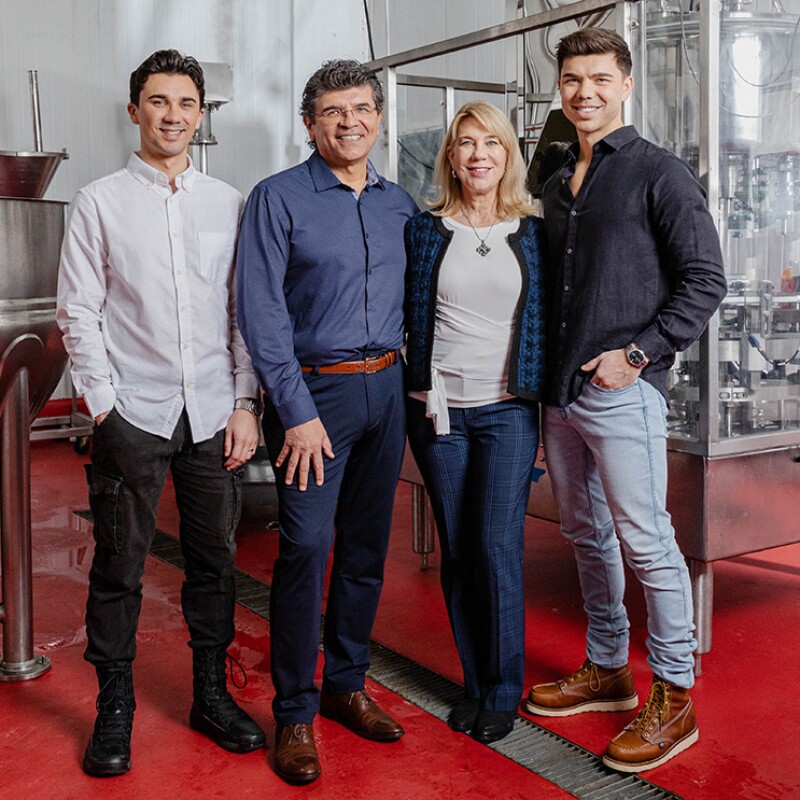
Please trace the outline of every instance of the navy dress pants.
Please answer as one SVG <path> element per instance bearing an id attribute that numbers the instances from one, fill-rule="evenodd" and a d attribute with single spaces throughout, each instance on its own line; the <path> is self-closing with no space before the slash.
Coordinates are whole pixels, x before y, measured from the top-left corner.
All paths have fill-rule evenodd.
<path id="1" fill-rule="evenodd" d="M 464 675 L 466 696 L 480 700 L 482 708 L 495 711 L 513 711 L 520 702 L 524 676 L 524 592 L 523 575 L 524 521 L 538 441 L 538 404 L 517 399 L 471 408 L 449 408 L 451 434 L 436 436 L 432 421 L 425 416 L 425 403 L 408 399 L 408 440 L 429 493 L 441 545 L 441 584 Z"/>
<path id="2" fill-rule="evenodd" d="M 240 512 L 240 470 L 229 472 L 223 467 L 224 429 L 206 441 L 194 443 L 186 413 L 182 414 L 170 439 L 164 439 L 139 429 L 112 410 L 101 425 L 94 428 L 90 499 L 94 520 L 95 551 L 89 578 L 90 584 L 86 618 L 88 643 L 84 658 L 99 667 L 134 660 L 136 650 L 135 641 L 142 598 L 142 575 L 156 527 L 156 513 L 168 471 L 172 473 L 180 519 L 180 541 L 185 563 L 185 578 L 181 593 L 182 609 L 189 628 L 191 648 L 226 647 L 234 640 L 235 570 L 235 534 Z"/>
<path id="3" fill-rule="evenodd" d="M 324 484 L 317 487 L 311 474 L 306 492 L 298 491 L 296 479 L 289 487 L 284 482 L 286 466 L 276 469 L 280 528 L 279 555 L 275 563 L 270 599 L 271 672 L 276 694 L 272 705 L 278 726 L 312 722 L 319 709 L 319 692 L 314 682 L 319 646 L 320 617 L 326 568 L 332 547 L 333 559 L 325 614 L 323 688 L 336 694 L 362 690 L 369 663 L 369 641 L 383 582 L 384 564 L 388 548 L 395 492 L 404 453 L 405 429 L 402 364 L 398 363 L 374 374 L 308 374 L 304 376 L 332 445 L 334 459 L 325 459 Z M 268 404 L 264 416 L 265 438 L 273 464 L 283 446 L 284 432 L 274 408 Z"/>

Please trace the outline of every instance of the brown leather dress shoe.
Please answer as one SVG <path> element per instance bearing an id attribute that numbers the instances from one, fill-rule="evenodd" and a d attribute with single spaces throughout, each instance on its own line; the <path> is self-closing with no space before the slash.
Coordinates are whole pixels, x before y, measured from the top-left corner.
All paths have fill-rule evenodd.
<path id="1" fill-rule="evenodd" d="M 403 736 L 404 732 L 403 728 L 377 705 L 365 690 L 343 694 L 333 694 L 323 690 L 321 696 L 320 715 L 341 723 L 360 736 L 373 741 L 392 742 Z"/>
<path id="2" fill-rule="evenodd" d="M 605 765 L 619 771 L 632 773 L 645 771 L 659 766 L 688 748 L 698 740 L 699 736 L 694 707 L 688 691 L 656 677 L 653 682 L 649 697 L 637 716 L 609 745 L 603 760 Z"/>
<path id="3" fill-rule="evenodd" d="M 626 666 L 614 669 L 607 669 L 599 666 L 587 659 L 581 667 L 571 675 L 552 683 L 536 685 L 530 691 L 528 697 L 524 703 L 524 708 L 532 714 L 555 717 L 567 716 L 590 711 L 611 711 L 630 710 L 636 707 L 638 701 L 630 669 Z"/>
<path id="4" fill-rule="evenodd" d="M 303 784 L 313 781 L 320 776 L 321 770 L 318 753 L 314 739 L 312 724 L 295 724 L 286 726 L 278 726 L 276 733 L 275 762 L 275 770 L 278 775 L 287 782 Z"/>

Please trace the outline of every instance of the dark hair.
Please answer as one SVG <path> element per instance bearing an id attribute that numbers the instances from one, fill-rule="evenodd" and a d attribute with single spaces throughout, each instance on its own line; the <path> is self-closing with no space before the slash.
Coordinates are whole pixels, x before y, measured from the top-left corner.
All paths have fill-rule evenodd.
<path id="1" fill-rule="evenodd" d="M 205 89 L 203 71 L 196 59 L 190 56 L 183 56 L 179 51 L 172 49 L 155 51 L 135 70 L 130 75 L 130 102 L 138 106 L 142 89 L 150 76 L 154 74 L 175 74 L 188 76 L 193 82 L 198 91 L 201 108 L 205 101 Z"/>
<path id="2" fill-rule="evenodd" d="M 615 58 L 617 67 L 625 77 L 630 76 L 632 69 L 632 60 L 630 50 L 624 39 L 614 31 L 602 28 L 582 28 L 561 38 L 556 49 L 559 75 L 565 59 L 577 56 L 598 55 L 612 54 Z"/>
<path id="3" fill-rule="evenodd" d="M 338 59 L 324 62 L 320 68 L 310 77 L 305 86 L 299 111 L 301 115 L 310 117 L 314 116 L 318 99 L 327 92 L 354 87 L 371 86 L 374 104 L 378 112 L 382 112 L 384 99 L 382 86 L 375 73 L 356 60 L 348 60 Z"/>

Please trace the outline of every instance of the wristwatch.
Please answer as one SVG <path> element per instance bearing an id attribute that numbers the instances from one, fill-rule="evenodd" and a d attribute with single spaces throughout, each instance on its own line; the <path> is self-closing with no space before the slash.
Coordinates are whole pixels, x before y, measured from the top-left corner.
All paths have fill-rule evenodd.
<path id="1" fill-rule="evenodd" d="M 248 411 L 258 418 L 264 412 L 264 406 L 262 401 L 257 398 L 237 398 L 233 409 L 238 410 L 240 409 Z"/>
<path id="2" fill-rule="evenodd" d="M 649 359 L 641 348 L 634 342 L 633 342 L 624 348 L 625 357 L 630 365 L 635 368 L 640 369 L 644 367 L 649 363 Z"/>

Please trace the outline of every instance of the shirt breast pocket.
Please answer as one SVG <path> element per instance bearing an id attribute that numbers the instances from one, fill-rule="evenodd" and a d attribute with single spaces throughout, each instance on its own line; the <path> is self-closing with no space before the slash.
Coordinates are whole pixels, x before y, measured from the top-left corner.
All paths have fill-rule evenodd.
<path id="1" fill-rule="evenodd" d="M 227 281 L 230 273 L 234 250 L 234 237 L 227 233 L 209 232 L 198 232 L 199 257 L 198 270 L 200 275 L 210 282 L 223 283 Z"/>

